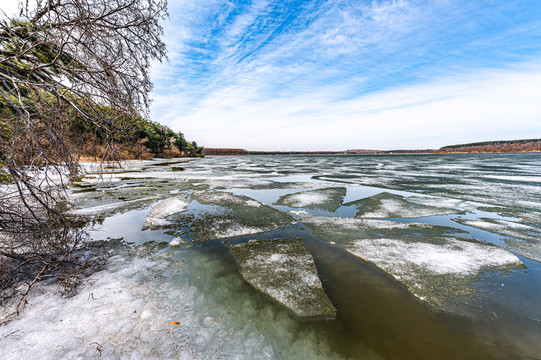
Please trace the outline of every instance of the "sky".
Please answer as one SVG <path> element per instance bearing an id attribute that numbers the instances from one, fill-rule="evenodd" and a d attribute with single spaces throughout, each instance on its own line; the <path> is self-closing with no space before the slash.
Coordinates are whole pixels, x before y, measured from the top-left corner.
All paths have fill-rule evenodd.
<path id="1" fill-rule="evenodd" d="M 541 1 L 484 0 L 380 1 L 278 1 L 258 0 L 250 1 L 170 0 L 170 20 L 165 26 L 170 62 L 152 67 L 152 76 L 155 86 L 152 119 L 169 126 L 206 147 L 238 147 L 253 150 L 432 149 L 451 144 L 501 139 L 541 138 Z"/>
<path id="2" fill-rule="evenodd" d="M 164 24 L 169 61 L 152 64 L 151 75 L 154 85 L 151 119 L 184 133 L 187 138 L 207 147 L 228 147 L 263 150 L 425 149 L 460 143 L 505 139 L 541 138 L 541 1 L 481 0 L 414 0 L 323 0 L 287 1 L 169 0 L 170 20 Z"/>

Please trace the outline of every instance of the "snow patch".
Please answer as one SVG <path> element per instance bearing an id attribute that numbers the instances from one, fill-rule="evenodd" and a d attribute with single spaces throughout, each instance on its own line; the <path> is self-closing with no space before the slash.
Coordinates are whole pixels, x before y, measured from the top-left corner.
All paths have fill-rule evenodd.
<path id="1" fill-rule="evenodd" d="M 349 246 L 345 246 L 346 250 L 357 256 L 374 263 L 392 274 L 403 275 L 407 273 L 406 269 L 411 269 L 412 265 L 436 274 L 474 274 L 486 267 L 496 267 L 522 264 L 519 258 L 509 252 L 497 247 L 461 241 L 454 239 L 448 239 L 445 244 L 439 245 L 417 242 L 408 242 L 400 240 L 382 239 L 362 240 L 353 241 Z"/>
<path id="2" fill-rule="evenodd" d="M 300 192 L 302 193 L 293 194 L 289 196 L 288 201 L 289 206 L 294 207 L 307 207 L 311 205 L 320 204 L 329 201 L 331 198 L 331 196 L 327 194 L 314 192 Z"/>
<path id="3" fill-rule="evenodd" d="M 311 190 L 282 196 L 275 204 L 284 205 L 295 208 L 312 208 L 323 209 L 329 211 L 336 211 L 342 203 L 343 199 L 347 192 L 346 188 L 327 188 L 325 189 Z"/>

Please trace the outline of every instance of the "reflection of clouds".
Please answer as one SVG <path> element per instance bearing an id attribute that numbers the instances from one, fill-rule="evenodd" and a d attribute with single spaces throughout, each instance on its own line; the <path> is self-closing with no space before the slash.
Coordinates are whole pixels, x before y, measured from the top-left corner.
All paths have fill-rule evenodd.
<path id="1" fill-rule="evenodd" d="M 119 238 L 123 238 L 124 241 L 129 243 L 132 242 L 136 245 L 140 245 L 150 241 L 161 242 L 167 242 L 171 241 L 172 237 L 164 234 L 162 230 L 153 230 L 141 231 L 142 227 L 145 222 L 145 218 L 149 210 L 134 210 L 121 214 L 117 214 L 106 218 L 103 223 L 90 233 L 91 237 L 95 240 L 103 240 L 109 237 L 114 239 Z"/>

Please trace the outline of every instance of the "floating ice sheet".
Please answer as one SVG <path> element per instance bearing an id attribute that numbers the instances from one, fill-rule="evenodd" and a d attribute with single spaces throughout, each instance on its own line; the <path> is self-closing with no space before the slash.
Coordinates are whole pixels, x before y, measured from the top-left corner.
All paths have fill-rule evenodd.
<path id="1" fill-rule="evenodd" d="M 149 227 L 152 229 L 160 228 L 166 226 L 171 225 L 171 223 L 168 219 L 170 216 L 184 212 L 187 210 L 187 203 L 182 199 L 176 197 L 174 198 L 167 199 L 159 203 L 152 208 L 147 215 L 145 224 L 143 226 L 144 228 Z"/>
<path id="2" fill-rule="evenodd" d="M 401 238 L 405 237 L 428 238 L 442 236 L 455 235 L 462 231 L 452 228 L 422 223 L 407 223 L 387 220 L 365 219 L 346 218 L 334 217 L 302 217 L 301 222 L 310 228 L 313 234 L 322 239 L 327 241 L 342 242 L 348 240 L 354 240 L 362 238 Z"/>
<path id="3" fill-rule="evenodd" d="M 446 301 L 452 298 L 472 296 L 476 293 L 472 283 L 478 278 L 480 272 L 484 270 L 501 270 L 523 268 L 523 264 L 516 256 L 496 246 L 486 245 L 449 238 L 433 239 L 438 243 L 428 243 L 420 241 L 407 241 L 396 239 L 368 239 L 352 240 L 341 244 L 344 249 L 357 257 L 373 263 L 402 283 L 417 297 L 434 305 L 441 305 Z"/>
<path id="4" fill-rule="evenodd" d="M 343 199 L 346 194 L 346 188 L 340 187 L 333 187 L 335 188 L 330 188 L 306 191 L 286 195 L 280 198 L 275 204 L 284 205 L 295 208 L 305 208 L 320 209 L 330 211 L 336 211 L 341 206 Z"/>
<path id="5" fill-rule="evenodd" d="M 457 229 L 421 223 L 406 223 L 382 220 L 317 217 L 306 217 L 300 221 L 309 228 L 315 236 L 341 247 L 356 256 L 371 262 L 394 277 L 408 287 L 410 291 L 421 299 L 438 306 L 455 297 L 470 297 L 476 294 L 474 283 L 480 272 L 486 269 L 517 268 L 521 266 L 520 260 L 512 254 L 494 246 L 475 243 L 468 241 L 459 241 L 453 236 L 458 236 Z"/>
<path id="6" fill-rule="evenodd" d="M 89 215 L 98 215 L 103 216 L 108 215 L 137 207 L 156 200 L 156 197 L 146 197 L 142 198 L 125 201 L 119 201 L 109 200 L 111 201 L 104 204 L 90 206 L 86 205 L 85 207 L 75 210 L 75 214 L 88 216 Z"/>
<path id="7" fill-rule="evenodd" d="M 475 227 L 480 229 L 499 234 L 503 236 L 503 240 L 507 249 L 530 259 L 541 262 L 541 229 L 533 226 L 503 219 L 486 219 L 478 220 L 456 219 L 455 221 L 464 225 Z"/>
<path id="8" fill-rule="evenodd" d="M 230 247 L 230 251 L 235 257 L 240 267 L 240 271 L 245 280 L 258 290 L 269 296 L 284 306 L 300 318 L 335 318 L 336 310 L 323 290 L 312 256 L 304 244 L 302 239 L 278 239 L 274 240 L 252 240 L 247 243 L 235 244 Z"/>
<path id="9" fill-rule="evenodd" d="M 240 236 L 265 232 L 275 230 L 281 227 L 295 222 L 295 220 L 291 215 L 279 211 L 250 198 L 243 196 L 239 196 L 226 192 L 197 192 L 192 194 L 192 199 L 202 204 L 207 205 L 198 215 L 190 226 L 190 235 L 193 241 L 202 241 Z"/>
<path id="10" fill-rule="evenodd" d="M 367 218 L 414 218 L 450 214 L 459 212 L 459 210 L 443 207 L 439 207 L 412 202 L 402 196 L 385 192 L 359 200 L 344 205 L 349 206 L 354 206 L 359 210 L 356 217 Z M 420 198 L 416 198 L 418 202 Z"/>
<path id="11" fill-rule="evenodd" d="M 517 222 L 500 219 L 483 219 L 479 220 L 457 219 L 455 221 L 464 225 L 475 227 L 480 229 L 523 240 L 530 241 L 539 241 L 541 238 L 541 228 L 528 225 Z"/>

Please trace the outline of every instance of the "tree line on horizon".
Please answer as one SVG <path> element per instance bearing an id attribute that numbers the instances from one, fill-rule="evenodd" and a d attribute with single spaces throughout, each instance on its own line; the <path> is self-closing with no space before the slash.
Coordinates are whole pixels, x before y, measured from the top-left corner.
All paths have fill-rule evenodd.
<path id="1" fill-rule="evenodd" d="M 541 152 L 541 139 L 522 139 L 518 140 L 506 140 L 488 141 L 464 144 L 451 145 L 440 148 L 437 152 L 440 153 L 467 152 L 465 153 L 501 153 L 528 152 Z"/>
<path id="2" fill-rule="evenodd" d="M 541 139 L 522 139 L 518 140 L 506 140 L 488 141 L 464 144 L 450 145 L 437 149 L 432 149 L 410 150 L 405 149 L 395 150 L 378 150 L 356 149 L 350 149 L 343 151 L 250 151 L 245 149 L 233 148 L 205 148 L 203 153 L 207 155 L 374 155 L 397 154 L 422 154 L 445 153 L 496 153 L 533 152 L 541 152 Z"/>

